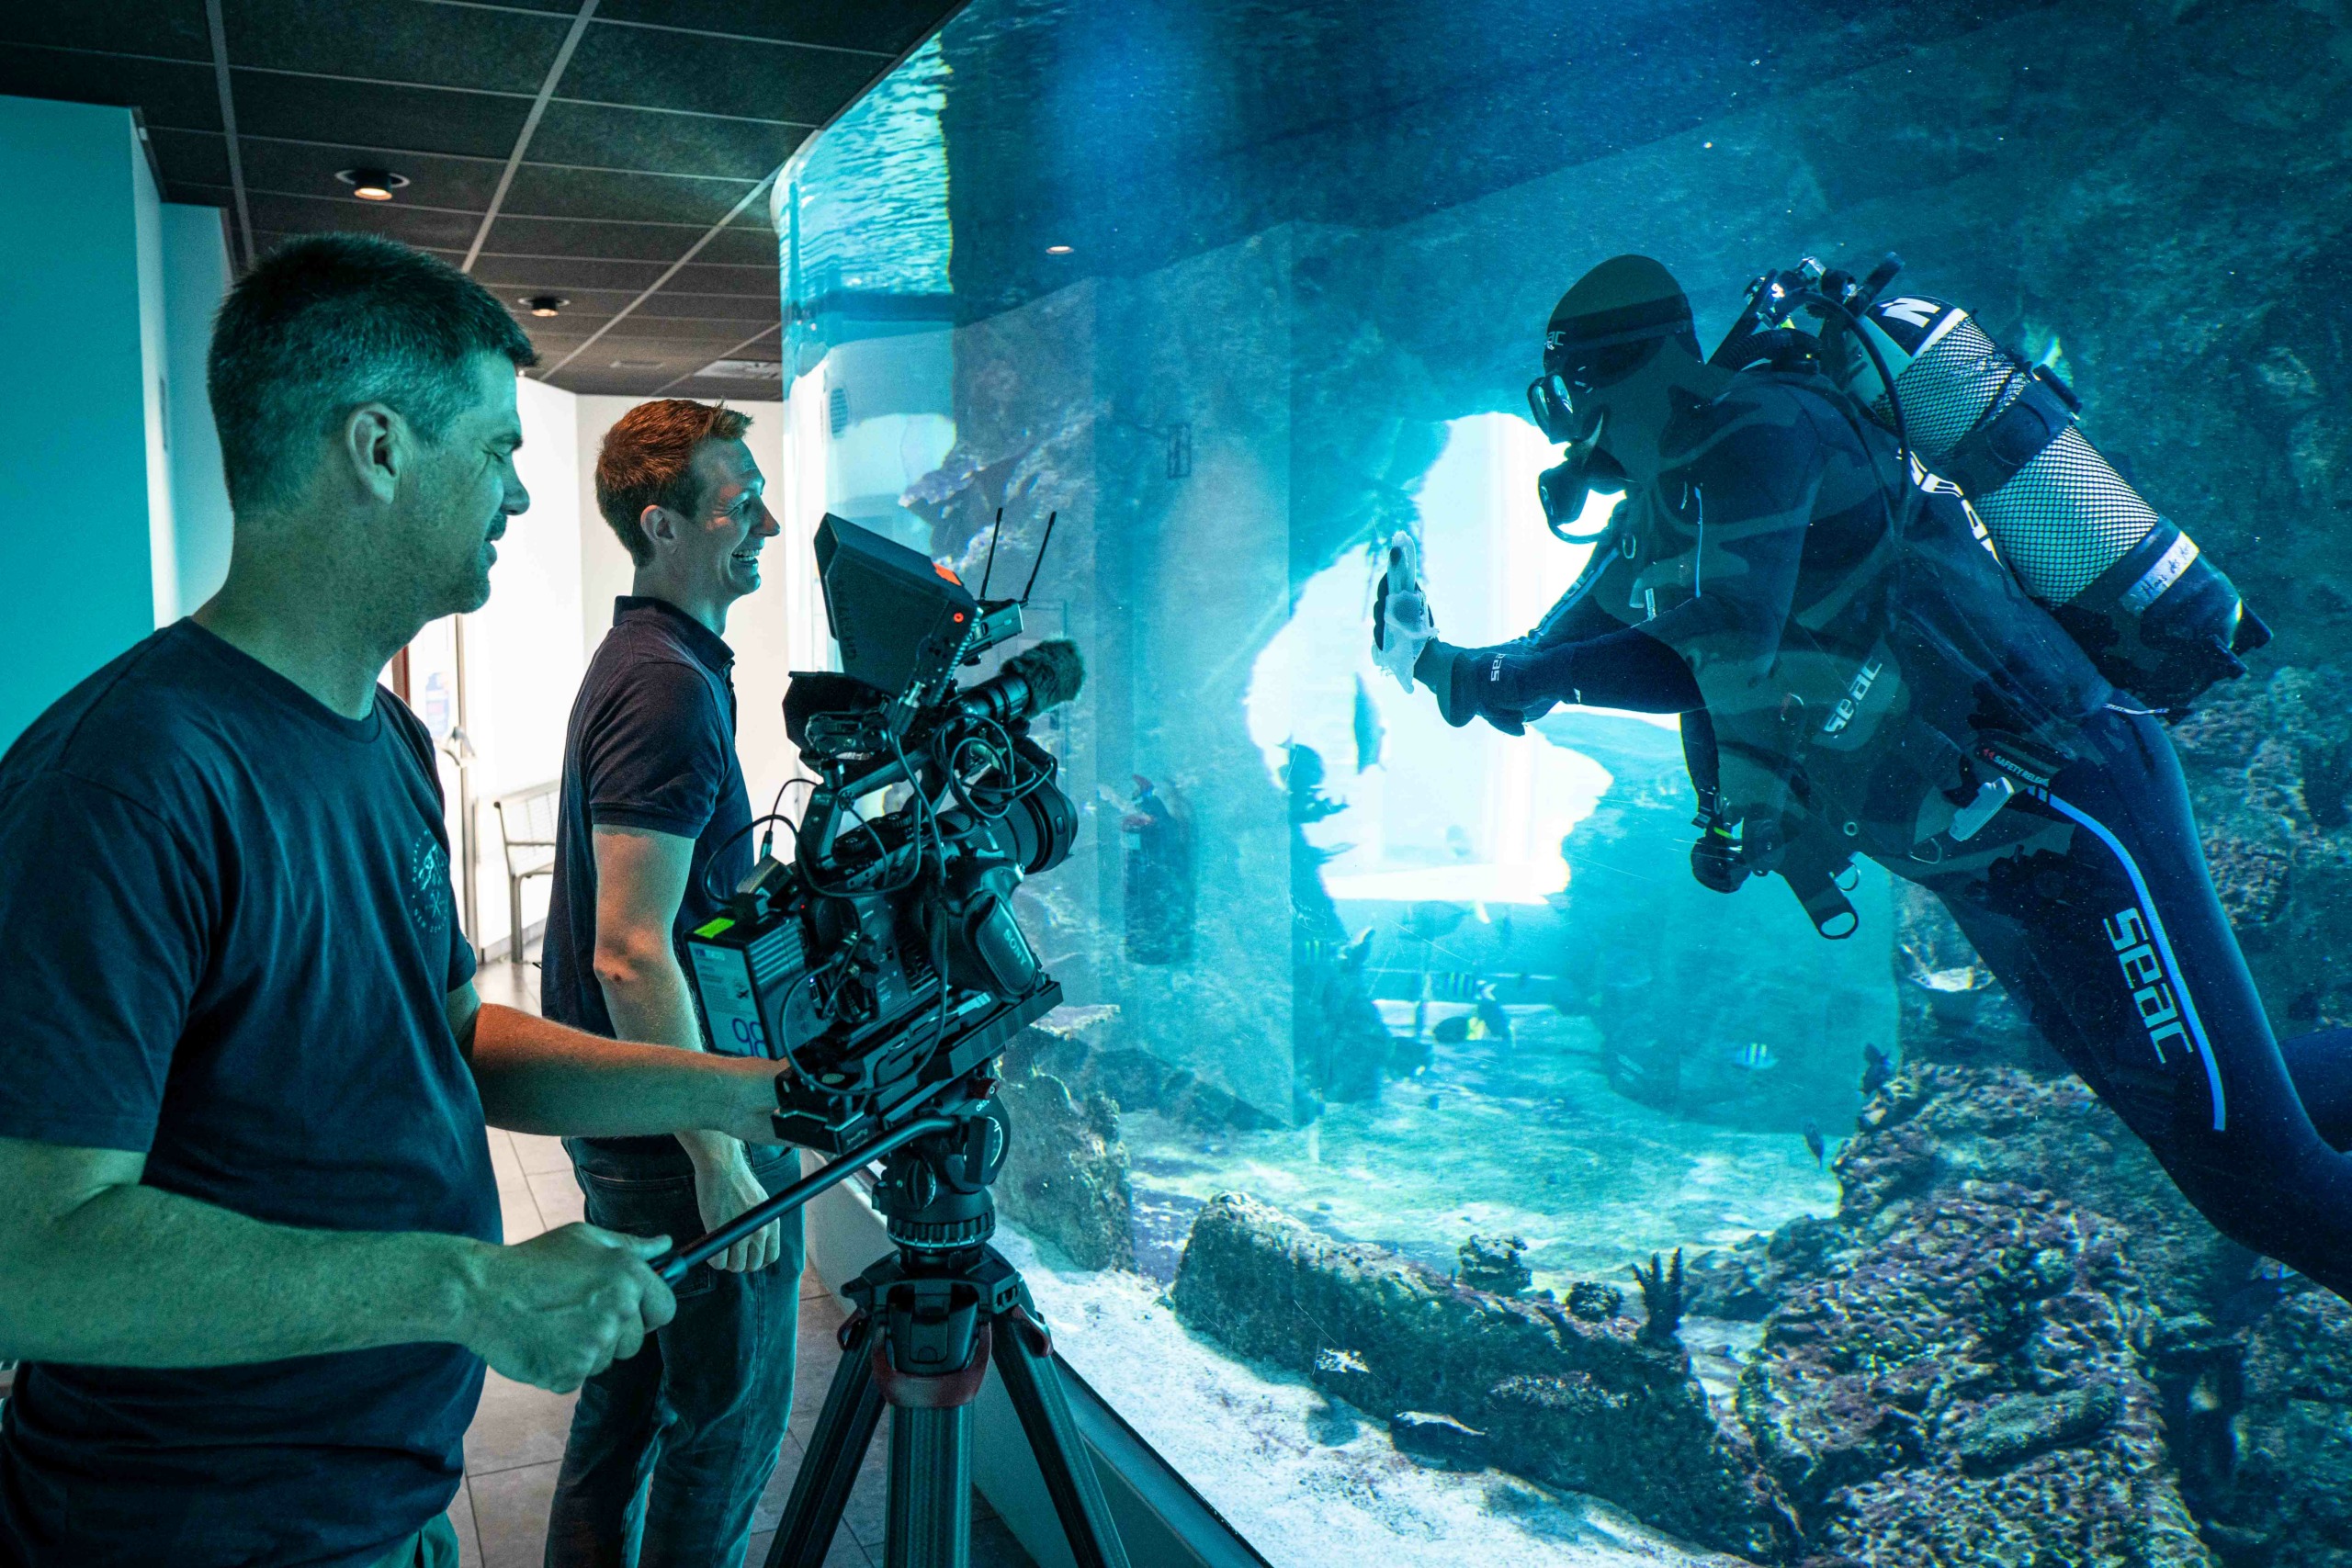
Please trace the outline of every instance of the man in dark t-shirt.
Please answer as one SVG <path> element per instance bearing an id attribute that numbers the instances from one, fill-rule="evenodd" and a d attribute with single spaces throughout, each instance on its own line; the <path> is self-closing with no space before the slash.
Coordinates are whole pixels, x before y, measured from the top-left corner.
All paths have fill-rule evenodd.
<path id="1" fill-rule="evenodd" d="M 596 468 L 599 508 L 635 561 L 635 592 L 617 601 L 613 626 L 594 656 L 569 720 L 543 974 L 543 1014 L 589 1032 L 708 1050 L 685 979 L 684 938 L 714 915 L 753 862 L 752 818 L 737 749 L 731 651 L 721 637 L 731 604 L 758 587 L 761 547 L 779 530 L 762 502 L 763 479 L 742 439 L 749 420 L 735 410 L 664 399 L 633 408 L 606 434 Z M 620 1567 L 635 1535 L 639 1568 L 732 1562 L 742 1557 L 754 1507 L 780 1450 L 791 1403 L 801 1249 L 797 1212 L 678 1283 L 676 1316 L 637 1356 L 590 1379 L 581 1393 L 551 1510 L 546 1558 L 551 1568 Z M 699 1132 L 669 1137 L 568 1139 L 591 1222 L 627 1234 L 674 1233 L 719 1225 L 798 1177 L 786 1152 Z"/>
<path id="2" fill-rule="evenodd" d="M 497 539 L 529 500 L 515 475 L 515 370 L 535 355 L 498 301 L 443 263 L 386 241 L 338 234 L 293 241 L 246 274 L 217 318 L 208 377 L 235 524 L 228 581 L 193 617 L 146 638 L 51 705 L 0 761 L 0 1354 L 24 1361 L 0 1416 L 0 1568 L 442 1568 L 457 1560 L 446 1518 L 484 1368 L 560 1391 L 634 1352 L 673 1306 L 649 1264 L 668 1244 L 577 1224 L 503 1247 L 484 1121 L 545 1134 L 771 1135 L 774 1084 L 767 1066 L 599 1039 L 476 998 L 473 954 L 455 921 L 439 791 L 427 737 L 375 675 L 428 620 L 484 603 Z"/>

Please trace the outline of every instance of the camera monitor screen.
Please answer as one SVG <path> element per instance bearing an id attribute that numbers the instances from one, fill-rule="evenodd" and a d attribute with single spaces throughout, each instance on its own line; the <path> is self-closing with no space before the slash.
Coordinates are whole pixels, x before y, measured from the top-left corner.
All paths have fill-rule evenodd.
<path id="1" fill-rule="evenodd" d="M 937 566 L 922 553 L 828 513 L 817 530 L 814 544 L 830 623 L 840 648 L 842 673 L 895 696 L 906 694 L 911 685 L 929 685 L 950 673 L 956 650 L 969 634 L 980 609 L 975 598 L 945 567 Z"/>

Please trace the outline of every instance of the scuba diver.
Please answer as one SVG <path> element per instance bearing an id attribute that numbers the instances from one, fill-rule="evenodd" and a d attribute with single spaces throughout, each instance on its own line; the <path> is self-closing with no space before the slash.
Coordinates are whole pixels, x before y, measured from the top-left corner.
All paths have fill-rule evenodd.
<path id="1" fill-rule="evenodd" d="M 2268 637 L 2224 577 L 2107 468 L 2075 429 L 2064 385 L 1996 351 L 1961 310 L 1917 296 L 1873 304 L 1895 261 L 1865 285 L 1813 268 L 1760 278 L 1740 325 L 1714 355 L 1702 357 L 1688 300 L 1664 265 L 1629 255 L 1596 266 L 1555 307 L 1531 406 L 1569 459 L 1541 481 L 1555 532 L 1579 516 L 1588 490 L 1623 492 L 1577 581 L 1531 634 L 1498 647 L 1459 648 L 1439 640 L 1408 537 L 1392 546 L 1374 608 L 1374 659 L 1406 685 L 1428 684 L 1451 725 L 1480 717 L 1511 734 L 1562 703 L 1680 715 L 1700 812 L 1693 873 L 1720 892 L 1781 874 L 1825 936 L 1854 929 L 1838 878 L 1859 854 L 1938 896 L 1995 975 L 2074 1070 L 2142 1137 L 2188 1200 L 2225 1235 L 2352 1299 L 2352 1030 L 2276 1040 L 2206 868 L 2180 766 L 2158 717 L 2177 710 Z M 1930 398 L 1939 345 L 1978 390 Z M 2051 502 L 2086 474 L 2100 487 L 2087 510 Z M 1786 325 L 1793 300 L 1825 321 L 1818 334 Z"/>

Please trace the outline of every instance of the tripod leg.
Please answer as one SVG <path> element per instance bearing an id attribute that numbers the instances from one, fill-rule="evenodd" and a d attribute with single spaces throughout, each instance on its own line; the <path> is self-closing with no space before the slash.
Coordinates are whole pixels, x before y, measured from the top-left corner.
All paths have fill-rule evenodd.
<path id="1" fill-rule="evenodd" d="M 969 1406 L 892 1409 L 888 1524 L 885 1568 L 968 1568 L 970 1538 Z"/>
<path id="2" fill-rule="evenodd" d="M 870 1315 L 861 1312 L 853 1323 L 823 1409 L 811 1436 L 787 1506 L 765 1561 L 766 1568 L 820 1568 L 839 1526 L 842 1511 L 877 1425 L 883 1404 L 882 1393 L 873 1375 L 869 1355 L 874 1327 Z"/>
<path id="3" fill-rule="evenodd" d="M 1130 1568 L 1091 1460 L 1077 1432 L 1067 1398 L 1049 1357 L 1031 1345 L 1031 1325 L 1018 1313 L 999 1319 L 994 1337 L 996 1364 L 1036 1458 L 1078 1568 Z"/>

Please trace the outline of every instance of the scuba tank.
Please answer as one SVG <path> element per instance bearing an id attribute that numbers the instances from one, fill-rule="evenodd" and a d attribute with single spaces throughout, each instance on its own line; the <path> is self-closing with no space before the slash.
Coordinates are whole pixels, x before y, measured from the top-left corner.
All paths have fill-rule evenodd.
<path id="1" fill-rule="evenodd" d="M 2077 427 L 2080 401 L 2055 374 L 1999 346 L 1961 306 L 1922 295 L 1879 298 L 1902 265 L 1892 254 L 1860 282 L 1808 259 L 1792 272 L 1767 275 L 1752 287 L 1747 310 L 1715 357 L 1717 363 L 1801 355 L 1815 360 L 1881 424 L 1898 434 L 1916 465 L 1958 485 L 2011 573 L 2081 647 L 2107 680 L 2162 709 L 2183 710 L 2215 682 L 2246 672 L 2240 656 L 2267 644 L 2271 633 L 2185 532 L 2156 511 L 2109 464 Z M 1800 308 L 1826 319 L 1818 339 L 1782 325 Z"/>

